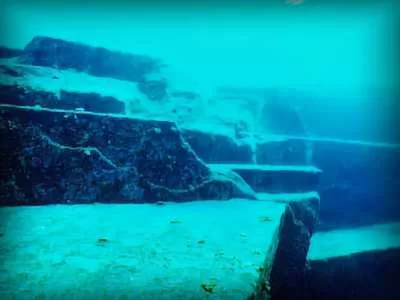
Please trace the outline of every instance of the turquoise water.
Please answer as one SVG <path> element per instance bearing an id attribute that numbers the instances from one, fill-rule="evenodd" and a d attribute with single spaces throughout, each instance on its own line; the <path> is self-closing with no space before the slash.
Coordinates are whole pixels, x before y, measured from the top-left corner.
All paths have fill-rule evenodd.
<path id="1" fill-rule="evenodd" d="M 30 3 L 1 0 L 1 25 L 6 29 L 0 39 L 0 175 L 0 299 L 274 299 L 374 299 L 398 294 L 395 280 L 400 246 L 399 167 L 400 163 L 399 112 L 396 81 L 397 33 L 393 26 L 395 6 L 391 1 L 372 1 L 361 5 L 327 4 L 322 1 L 277 1 L 276 5 L 211 6 L 146 5 L 109 2 L 83 4 L 72 1 Z"/>

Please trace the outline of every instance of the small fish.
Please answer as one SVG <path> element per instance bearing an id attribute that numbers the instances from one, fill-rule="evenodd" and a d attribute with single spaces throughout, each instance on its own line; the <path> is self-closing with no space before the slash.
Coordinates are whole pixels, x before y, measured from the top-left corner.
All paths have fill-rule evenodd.
<path id="1" fill-rule="evenodd" d="M 272 218 L 268 216 L 263 216 L 259 217 L 259 220 L 262 222 L 271 222 L 272 220 Z"/>
<path id="2" fill-rule="evenodd" d="M 182 224 L 183 222 L 179 220 L 175 219 L 172 220 L 171 219 L 169 223 L 172 224 Z"/>
<path id="3" fill-rule="evenodd" d="M 204 291 L 210 294 L 213 293 L 217 285 L 215 285 L 217 284 L 212 282 L 210 283 L 202 283 L 201 286 Z"/>
<path id="4" fill-rule="evenodd" d="M 304 0 L 287 0 L 286 3 L 288 4 L 295 5 L 299 5 L 304 3 Z"/>
<path id="5" fill-rule="evenodd" d="M 97 241 L 97 245 L 104 245 L 108 243 L 109 242 L 108 238 L 98 238 Z"/>

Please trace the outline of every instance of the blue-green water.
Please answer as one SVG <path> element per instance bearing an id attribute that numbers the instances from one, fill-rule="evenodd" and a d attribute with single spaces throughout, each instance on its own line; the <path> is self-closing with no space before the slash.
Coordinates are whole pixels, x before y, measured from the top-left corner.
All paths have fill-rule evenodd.
<path id="1" fill-rule="evenodd" d="M 0 0 L 1 9 L 0 64 L 0 299 L 274 299 L 371 299 L 396 297 L 400 241 L 399 169 L 400 139 L 398 134 L 400 110 L 397 93 L 398 31 L 394 28 L 397 7 L 393 1 L 366 1 L 362 4 L 344 4 L 320 1 L 278 1 L 274 4 L 223 5 L 131 4 L 115 1 L 96 3 Z"/>

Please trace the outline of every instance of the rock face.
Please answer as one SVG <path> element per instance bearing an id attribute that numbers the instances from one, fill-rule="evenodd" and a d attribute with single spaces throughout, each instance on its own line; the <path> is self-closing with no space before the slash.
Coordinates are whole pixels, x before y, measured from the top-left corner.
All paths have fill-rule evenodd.
<path id="1" fill-rule="evenodd" d="M 14 49 L 2 46 L 0 46 L 0 58 L 10 58 L 19 56 L 22 52 L 22 50 L 18 49 Z"/>
<path id="2" fill-rule="evenodd" d="M 214 166 L 220 169 L 230 169 L 236 173 L 258 193 L 278 194 L 283 193 L 305 193 L 315 191 L 318 189 L 318 184 L 321 170 L 310 166 L 289 166 L 267 165 L 245 164 L 209 164 L 209 166 Z"/>
<path id="3" fill-rule="evenodd" d="M 369 144 L 346 142 L 314 141 L 314 164 L 323 170 L 320 182 L 320 195 L 323 200 L 321 204 L 319 230 L 326 230 L 336 228 L 355 227 L 400 220 L 400 204 L 398 200 L 400 196 L 399 180 L 400 176 L 400 147 L 392 145 Z"/>
<path id="4" fill-rule="evenodd" d="M 43 107 L 50 108 L 73 110 L 79 108 L 87 111 L 120 114 L 125 113 L 125 107 L 124 103 L 111 96 L 103 96 L 97 93 L 83 93 L 73 92 L 62 90 L 57 96 L 54 92 L 35 90 L 31 88 L 15 85 L 4 85 L 0 84 L 0 91 L 1 103 L 14 105 L 29 106 L 39 105 Z"/>
<path id="5" fill-rule="evenodd" d="M 275 240 L 270 249 L 258 282 L 256 290 L 250 299 L 291 299 L 302 286 L 306 270 L 307 256 L 310 245 L 311 238 L 318 220 L 319 201 L 319 197 L 316 192 L 315 194 L 307 198 L 298 201 L 282 200 L 287 204 L 285 212 L 281 220 L 281 225 L 275 236 Z"/>
<path id="6" fill-rule="evenodd" d="M 255 163 L 263 165 L 310 165 L 312 162 L 312 142 L 306 140 L 293 137 L 277 137 L 265 139 L 255 137 L 252 141 L 245 139 L 235 139 L 227 135 L 208 133 L 195 130 L 184 129 L 182 133 L 185 139 L 191 146 L 196 153 L 207 163 L 242 163 L 244 164 Z"/>
<path id="7" fill-rule="evenodd" d="M 267 103 L 262 110 L 268 137 L 263 133 L 251 132 L 259 127 L 254 125 L 262 105 L 254 106 L 242 99 L 230 111 L 216 100 L 207 102 L 196 91 L 172 90 L 166 78 L 156 79 L 150 75 L 160 75 L 161 64 L 158 60 L 144 56 L 125 54 L 46 37 L 36 37 L 17 57 L 0 65 L 0 136 L 6 142 L 0 144 L 1 166 L 0 205 L 67 203 L 150 203 L 165 201 L 217 200 L 239 198 L 279 202 L 280 214 L 285 211 L 261 272 L 252 299 L 286 299 L 294 295 L 304 275 L 310 241 L 317 218 L 319 206 L 318 186 L 320 170 L 309 165 L 311 161 L 310 145 L 306 140 L 289 135 L 305 135 L 305 130 L 295 110 L 280 104 Z"/>
<path id="8" fill-rule="evenodd" d="M 315 260 L 310 262 L 310 267 L 307 271 L 304 280 L 304 287 L 296 294 L 303 299 L 325 299 L 329 300 L 344 299 L 400 299 L 400 292 L 398 286 L 398 280 L 400 273 L 399 248 L 366 252 L 340 257 L 336 257 L 331 259 Z"/>
<path id="9" fill-rule="evenodd" d="M 256 160 L 258 164 L 269 164 L 274 165 L 278 164 L 285 165 L 308 165 L 312 163 L 312 143 L 302 139 L 298 139 L 291 137 L 284 137 L 279 139 L 271 140 L 261 140 L 257 142 L 256 151 Z"/>
<path id="10" fill-rule="evenodd" d="M 254 163 L 253 158 L 253 149 L 247 142 L 240 143 L 231 137 L 220 134 L 215 134 L 192 130 L 184 129 L 182 133 L 186 141 L 190 144 L 192 148 L 198 155 L 202 159 L 207 163 Z"/>
<path id="11" fill-rule="evenodd" d="M 400 263 L 399 259 L 400 251 L 400 221 L 352 228 L 330 230 L 323 232 L 318 232 L 313 236 L 310 250 L 308 256 L 309 264 L 304 281 L 303 289 L 299 290 L 298 296 L 303 299 L 400 299 L 400 293 L 398 286 L 398 280 L 400 273 Z"/>
<path id="12" fill-rule="evenodd" d="M 149 56 L 130 54 L 112 51 L 99 47 L 95 47 L 48 37 L 37 36 L 25 47 L 23 51 L 18 57 L 18 63 L 36 66 L 51 67 L 59 69 L 68 69 L 86 73 L 94 76 L 103 77 L 107 77 L 140 83 L 141 90 L 152 99 L 160 100 L 164 98 L 166 94 L 166 84 L 165 80 L 154 80 L 148 81 L 147 76 L 158 72 L 161 66 L 161 62 Z"/>
<path id="13" fill-rule="evenodd" d="M 79 72 L 85 72 L 93 76 L 108 77 L 136 82 L 144 80 L 147 74 L 156 71 L 159 66 L 159 62 L 151 57 L 116 52 L 108 50 L 104 48 L 95 47 L 48 37 L 41 36 L 37 36 L 26 46 L 18 59 L 19 63 L 37 66 L 54 67 L 58 69 L 72 69 Z"/>
<path id="14" fill-rule="evenodd" d="M 152 202 L 171 199 L 175 201 L 201 199 L 227 199 L 237 196 L 254 198 L 239 186 L 237 181 L 230 180 L 228 176 L 222 180 L 207 168 L 184 141 L 179 131 L 173 123 L 164 121 L 151 121 L 91 113 L 57 110 L 19 108 L 15 106 L 2 105 L 0 109 L 0 135 L 5 142 L 1 147 L 2 166 L 1 171 L 3 180 L 0 187 L 3 205 L 63 203 L 120 202 Z"/>
<path id="15" fill-rule="evenodd" d="M 156 102 L 164 97 L 168 84 L 165 80 L 147 80 L 147 75 L 159 72 L 160 62 L 153 58 L 116 52 L 46 37 L 35 37 L 15 60 L 3 60 L 0 69 L 1 135 L 2 139 L 8 141 L 1 149 L 2 156 L 6 162 L 2 170 L 8 179 L 1 185 L 2 205 L 61 203 L 123 202 L 183 201 L 201 199 L 228 199 L 234 197 L 257 198 L 245 181 L 231 171 L 211 171 L 192 150 L 173 121 L 157 117 L 164 114 L 163 110 L 153 109 Z M 132 119 L 127 116 L 127 107 L 139 111 L 138 116 Z M 223 151 L 216 148 L 216 153 L 221 157 Z"/>

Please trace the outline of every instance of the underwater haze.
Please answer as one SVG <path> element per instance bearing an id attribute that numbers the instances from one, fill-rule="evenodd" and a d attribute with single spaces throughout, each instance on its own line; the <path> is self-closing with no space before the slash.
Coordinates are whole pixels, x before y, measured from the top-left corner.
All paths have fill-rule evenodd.
<path id="1" fill-rule="evenodd" d="M 300 5 L 283 4 L 274 6 L 252 4 L 235 7 L 221 4 L 209 5 L 150 4 L 137 4 L 103 2 L 99 4 L 89 3 L 83 7 L 77 2 L 72 1 L 52 3 L 48 1 L 4 1 L 3 28 L 14 28 L 3 33 L 1 44 L 13 48 L 23 48 L 34 36 L 43 35 L 104 47 L 111 50 L 150 55 L 161 59 L 172 68 L 170 80 L 178 81 L 180 86 L 197 89 L 207 98 L 220 86 L 247 88 L 269 88 L 281 90 L 285 93 L 306 93 L 303 99 L 289 100 L 302 109 L 307 116 L 311 134 L 319 136 L 383 142 L 399 142 L 394 131 L 389 126 L 394 125 L 399 107 L 395 98 L 397 86 L 396 64 L 397 58 L 398 35 L 395 29 L 396 9 L 391 7 L 392 1 L 366 1 L 365 5 L 349 4 L 335 5 L 336 2 L 306 1 Z M 336 115 L 340 115 L 345 125 L 336 123 Z"/>
<path id="2" fill-rule="evenodd" d="M 18 1 L 0 0 L 0 159 L 0 299 L 196 299 L 393 299 L 400 298 L 396 280 L 400 269 L 400 168 L 400 107 L 398 95 L 399 32 L 396 28 L 398 5 L 396 1 L 362 1 L 278 0 L 267 3 L 217 3 L 213 4 L 111 1 L 90 2 L 70 1 Z"/>

